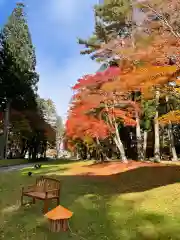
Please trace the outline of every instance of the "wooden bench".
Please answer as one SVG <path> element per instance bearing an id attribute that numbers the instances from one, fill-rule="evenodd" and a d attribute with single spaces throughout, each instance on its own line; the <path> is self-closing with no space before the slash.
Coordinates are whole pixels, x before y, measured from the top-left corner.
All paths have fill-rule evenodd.
<path id="1" fill-rule="evenodd" d="M 44 208 L 43 212 L 46 213 L 48 210 L 48 201 L 54 199 L 56 199 L 57 203 L 57 205 L 59 205 L 60 197 L 60 181 L 52 178 L 44 177 L 43 176 L 41 177 L 36 179 L 36 184 L 30 186 L 24 187 L 22 189 L 21 201 L 21 205 L 23 205 L 23 197 L 26 196 L 31 197 L 33 200 L 33 202 L 31 203 L 35 204 L 35 199 L 39 199 L 44 201 Z"/>

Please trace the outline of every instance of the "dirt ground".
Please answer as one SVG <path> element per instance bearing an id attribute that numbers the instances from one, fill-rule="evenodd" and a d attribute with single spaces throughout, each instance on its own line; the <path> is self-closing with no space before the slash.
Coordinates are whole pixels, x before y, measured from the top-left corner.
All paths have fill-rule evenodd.
<path id="1" fill-rule="evenodd" d="M 165 164 L 142 162 L 130 161 L 127 163 L 117 162 L 113 162 L 98 164 L 96 164 L 74 167 L 69 170 L 66 171 L 66 174 L 69 175 L 94 175 L 98 176 L 103 175 L 101 176 L 106 176 L 123 172 L 145 166 L 150 167 L 155 166 L 153 167 L 160 166 L 164 166 Z"/>

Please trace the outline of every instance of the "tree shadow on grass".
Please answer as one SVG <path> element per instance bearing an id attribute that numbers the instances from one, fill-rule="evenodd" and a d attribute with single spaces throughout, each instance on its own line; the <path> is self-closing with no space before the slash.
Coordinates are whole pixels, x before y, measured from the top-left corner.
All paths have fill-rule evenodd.
<path id="1" fill-rule="evenodd" d="M 149 240 L 176 240 L 180 239 L 180 216 L 172 216 L 165 214 L 143 209 L 137 207 L 141 202 L 141 197 L 137 199 L 132 198 L 129 200 L 120 197 L 125 193 L 143 192 L 144 191 L 178 182 L 180 179 L 180 166 L 165 166 L 161 167 L 143 167 L 116 174 L 109 176 L 95 176 L 91 175 L 81 176 L 63 176 L 56 174 L 52 171 L 52 175 L 62 181 L 62 189 L 60 203 L 74 212 L 70 225 L 72 229 L 78 236 L 72 236 L 68 233 L 61 233 L 55 234 L 49 232 L 47 222 L 45 221 L 42 212 L 43 204 L 40 200 L 34 205 L 27 207 L 14 208 L 14 211 L 5 213 L 1 218 L 1 226 L 0 230 L 1 236 L 8 240 L 14 236 L 14 239 L 46 240 L 55 239 L 64 239 L 62 240 L 76 239 L 80 240 L 80 235 L 88 240 L 100 239 L 105 240 Z M 20 187 L 18 184 L 28 184 L 33 181 L 38 174 L 32 178 L 16 173 L 15 175 L 7 174 L 7 178 L 11 176 L 11 181 L 8 186 L 8 192 L 3 193 L 5 198 L 1 206 L 1 210 L 16 203 L 20 198 Z M 2 185 L 6 183 L 6 178 L 2 181 Z M 56 205 L 50 203 L 50 209 Z M 172 215 L 176 214 L 173 211 Z"/>
<path id="2" fill-rule="evenodd" d="M 61 199 L 66 198 L 63 202 L 67 205 L 71 204 L 75 199 L 82 195 L 93 194 L 102 196 L 107 199 L 113 196 L 120 195 L 126 193 L 133 193 L 142 192 L 156 188 L 180 182 L 180 166 L 158 166 L 154 167 L 150 166 L 148 167 L 142 167 L 126 171 L 121 173 L 115 174 L 108 176 L 95 176 L 90 174 L 88 175 L 61 175 L 65 168 L 59 170 L 57 169 L 47 170 L 47 172 L 37 172 L 30 180 L 27 175 L 25 182 L 30 181 L 28 182 L 33 183 L 38 175 L 43 175 L 47 174 L 62 181 Z"/>
<path id="3" fill-rule="evenodd" d="M 137 192 L 141 192 L 155 188 L 175 183 L 180 182 L 180 166 L 157 166 L 155 167 L 141 167 L 116 174 L 111 175 L 107 176 L 97 176 L 90 173 L 86 174 L 76 175 L 68 175 L 70 176 L 54 174 L 52 170 L 52 176 L 56 177 L 67 184 L 69 183 L 73 185 L 71 186 L 68 185 L 68 189 L 73 191 L 77 189 L 77 185 L 72 184 L 74 183 L 78 184 L 78 187 L 83 187 L 87 185 L 91 185 L 91 188 L 85 190 L 90 193 L 96 189 L 97 193 L 100 192 L 100 193 L 109 195 L 116 194 L 128 193 Z"/>
<path id="4" fill-rule="evenodd" d="M 88 226 L 93 226 L 86 232 L 85 232 L 83 236 L 90 236 L 86 239 L 121 239 L 132 240 L 147 239 L 151 240 L 156 239 L 160 240 L 173 239 L 173 240 L 180 239 L 180 228 L 179 230 L 180 217 L 176 216 L 175 218 L 170 215 L 163 214 L 141 210 L 135 205 L 141 204 L 141 197 L 138 199 L 132 199 L 128 201 L 122 198 L 119 199 L 117 206 L 114 206 L 112 199 L 125 193 L 133 193 L 142 192 L 163 186 L 179 182 L 180 180 L 180 166 L 157 166 L 155 167 L 142 167 L 117 174 L 109 176 L 96 176 L 90 175 L 82 176 L 59 176 L 63 183 L 61 203 L 73 210 L 75 214 L 73 224 L 74 230 L 83 229 L 79 222 L 86 222 Z M 91 202 L 90 207 L 88 207 L 88 202 Z M 154 201 L 153 204 L 157 204 Z"/>
<path id="5" fill-rule="evenodd" d="M 142 167 L 126 171 L 121 173 L 115 174 L 108 176 L 95 176 L 90 174 L 86 175 L 60 175 L 66 168 L 60 169 L 55 169 L 49 170 L 42 172 L 38 172 L 29 180 L 27 175 L 25 182 L 29 181 L 31 184 L 39 174 L 43 175 L 47 174 L 62 181 L 62 197 L 68 195 L 66 201 L 69 204 L 74 201 L 73 197 L 77 198 L 79 195 L 92 194 L 97 194 L 102 196 L 108 198 L 112 196 L 119 195 L 126 193 L 144 192 L 145 191 L 175 183 L 180 182 L 180 166 L 160 166 L 152 167 Z"/>
<path id="6" fill-rule="evenodd" d="M 179 226 L 180 222 L 180 217 L 175 219 L 170 216 L 148 212 L 144 212 L 140 210 L 135 209 L 132 203 L 126 200 L 122 200 L 115 208 L 109 204 L 112 203 L 100 195 L 75 196 L 77 197 L 70 205 L 63 203 L 75 213 L 70 221 L 70 226 L 74 234 L 73 235 L 69 232 L 65 233 L 51 233 L 48 229 L 48 224 L 39 209 L 39 203 L 29 208 L 21 208 L 18 210 L 7 216 L 7 222 L 3 222 L 3 226 L 0 229 L 1 236 L 4 236 L 4 240 L 13 239 L 11 238 L 22 240 L 26 239 L 31 240 L 40 240 L 49 239 L 57 240 L 61 239 L 65 240 L 74 239 L 80 240 L 82 236 L 84 239 L 91 240 L 97 239 L 108 240 L 167 240 L 171 239 L 176 240 L 180 239 L 180 230 Z"/>

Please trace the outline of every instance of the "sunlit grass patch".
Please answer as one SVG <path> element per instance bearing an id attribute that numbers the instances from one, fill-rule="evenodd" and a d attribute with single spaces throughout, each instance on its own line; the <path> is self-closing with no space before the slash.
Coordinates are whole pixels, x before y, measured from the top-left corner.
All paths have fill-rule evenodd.
<path id="1" fill-rule="evenodd" d="M 180 200 L 180 166 L 150 167 L 142 167 L 113 175 L 105 176 L 68 175 L 72 170 L 81 167 L 86 169 L 90 162 L 67 162 L 62 164 L 58 161 L 52 163 L 42 164 L 42 168 L 36 170 L 33 168 L 26 168 L 18 172 L 0 173 L 0 239 L 37 240 L 51 239 L 56 240 L 62 239 L 65 240 L 75 239 L 80 240 L 80 235 L 88 240 L 100 239 L 105 240 L 171 240 L 176 240 L 180 239 Z M 48 223 L 42 212 L 43 208 L 43 201 L 37 201 L 35 205 L 20 206 L 21 186 L 26 186 L 35 182 L 36 177 L 47 174 L 54 177 L 62 181 L 62 188 L 60 201 L 63 206 L 69 208 L 74 214 L 70 222 L 71 229 L 79 236 L 71 235 L 69 232 L 65 233 L 50 233 L 48 227 Z M 55 203 L 49 202 L 49 209 L 55 208 Z M 33 173 L 31 178 L 27 174 L 30 169 Z"/>

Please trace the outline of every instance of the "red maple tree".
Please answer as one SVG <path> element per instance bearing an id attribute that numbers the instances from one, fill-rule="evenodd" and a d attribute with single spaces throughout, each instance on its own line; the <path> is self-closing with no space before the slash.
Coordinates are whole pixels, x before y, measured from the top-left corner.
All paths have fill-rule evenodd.
<path id="1" fill-rule="evenodd" d="M 119 67 L 110 67 L 103 72 L 92 75 L 87 75 L 83 78 L 79 79 L 77 84 L 73 88 L 76 92 L 73 97 L 72 100 L 68 118 L 66 125 L 67 136 L 74 139 L 83 139 L 86 135 L 96 139 L 104 139 L 110 136 L 114 139 L 115 143 L 120 151 L 123 160 L 127 160 L 125 159 L 124 152 L 118 129 L 118 125 L 121 121 L 125 125 L 129 125 L 133 126 L 137 123 L 134 119 L 134 112 L 137 111 L 136 104 L 132 101 L 129 100 L 126 94 L 114 91 L 114 92 L 105 91 L 102 86 L 107 83 L 111 83 L 119 79 L 121 71 Z"/>

